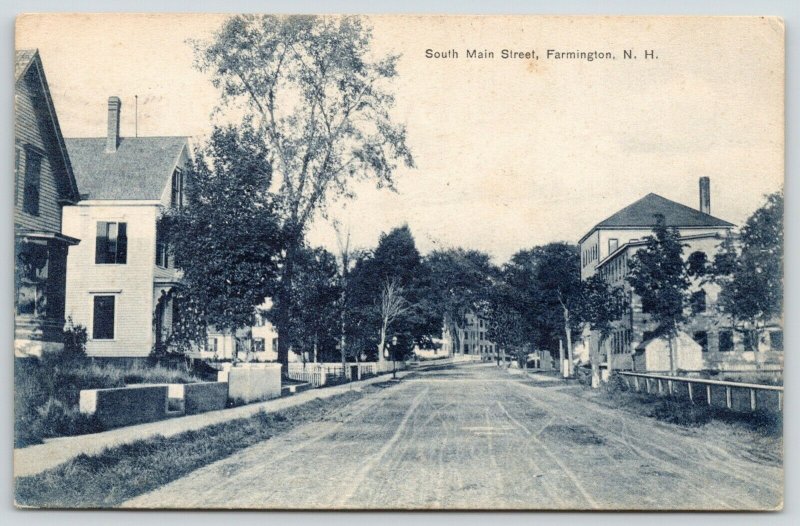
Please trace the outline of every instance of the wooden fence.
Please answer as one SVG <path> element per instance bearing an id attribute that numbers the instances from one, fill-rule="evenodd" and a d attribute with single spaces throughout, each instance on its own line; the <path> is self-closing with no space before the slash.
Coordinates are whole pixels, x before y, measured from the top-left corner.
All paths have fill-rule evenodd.
<path id="1" fill-rule="evenodd" d="M 661 375 L 618 371 L 617 373 L 624 379 L 628 387 L 639 392 L 645 392 L 663 396 L 686 397 L 691 403 L 701 403 L 717 407 L 723 407 L 735 411 L 753 411 L 760 409 L 780 412 L 783 408 L 783 387 L 767 385 Z"/>

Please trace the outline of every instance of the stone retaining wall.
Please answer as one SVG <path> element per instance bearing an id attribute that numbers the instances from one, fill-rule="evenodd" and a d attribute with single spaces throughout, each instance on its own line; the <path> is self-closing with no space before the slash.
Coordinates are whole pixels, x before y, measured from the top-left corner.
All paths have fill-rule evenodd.
<path id="1" fill-rule="evenodd" d="M 111 428 L 156 421 L 167 417 L 168 385 L 148 385 L 119 388 L 84 390 L 80 391 L 80 412 L 89 415 L 94 415 L 105 428 Z"/>

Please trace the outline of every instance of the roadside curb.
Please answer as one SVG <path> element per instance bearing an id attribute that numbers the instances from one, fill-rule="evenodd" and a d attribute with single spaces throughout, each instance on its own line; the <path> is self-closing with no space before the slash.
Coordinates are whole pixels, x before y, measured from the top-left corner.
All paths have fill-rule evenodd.
<path id="1" fill-rule="evenodd" d="M 82 454 L 91 455 L 99 453 L 106 449 L 159 435 L 166 437 L 228 421 L 252 416 L 261 411 L 274 412 L 297 406 L 318 399 L 326 399 L 349 391 L 358 390 L 365 386 L 392 380 L 392 372 L 368 379 L 335 386 L 308 390 L 293 395 L 242 406 L 193 415 L 179 417 L 115 429 L 93 434 L 53 438 L 44 443 L 13 450 L 14 477 L 31 476 L 49 470 Z M 400 380 L 414 371 L 397 371 L 397 376 Z"/>

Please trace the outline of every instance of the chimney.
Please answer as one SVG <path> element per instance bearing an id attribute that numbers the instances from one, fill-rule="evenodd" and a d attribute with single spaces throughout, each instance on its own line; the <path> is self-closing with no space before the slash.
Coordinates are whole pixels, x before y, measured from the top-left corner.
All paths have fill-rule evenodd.
<path id="1" fill-rule="evenodd" d="M 121 100 L 115 96 L 111 96 L 108 100 L 108 127 L 106 149 L 106 153 L 115 153 L 119 145 L 120 133 L 119 135 L 120 125 Z"/>
<path id="2" fill-rule="evenodd" d="M 699 199 L 700 203 L 699 210 L 706 214 L 710 214 L 710 177 L 701 177 L 699 180 Z"/>

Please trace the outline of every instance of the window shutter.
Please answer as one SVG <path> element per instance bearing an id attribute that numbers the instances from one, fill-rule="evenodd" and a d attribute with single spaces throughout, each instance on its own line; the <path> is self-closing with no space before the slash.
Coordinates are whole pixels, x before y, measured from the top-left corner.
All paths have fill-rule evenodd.
<path id="1" fill-rule="evenodd" d="M 95 263 L 98 264 L 107 263 L 108 247 L 108 223 L 101 221 L 97 223 L 96 250 Z"/>
<path id="2" fill-rule="evenodd" d="M 116 263 L 121 264 L 125 264 L 127 259 L 127 223 L 118 223 L 117 242 Z"/>

